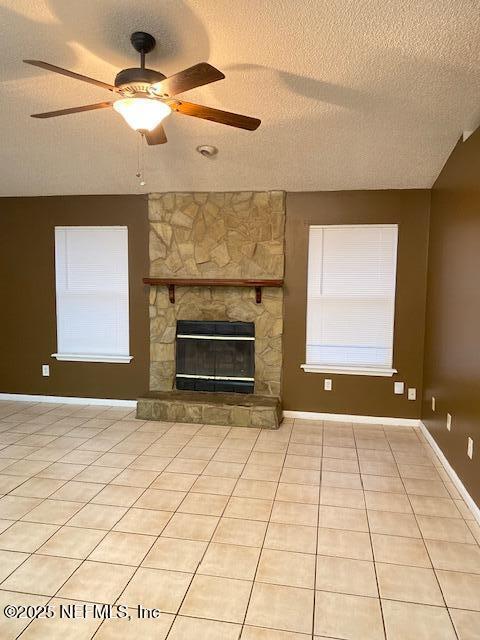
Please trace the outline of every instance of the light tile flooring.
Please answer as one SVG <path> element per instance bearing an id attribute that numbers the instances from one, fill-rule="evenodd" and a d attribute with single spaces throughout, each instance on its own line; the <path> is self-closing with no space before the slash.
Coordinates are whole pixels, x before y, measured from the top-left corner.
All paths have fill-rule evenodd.
<path id="1" fill-rule="evenodd" d="M 33 639 L 238 640 L 306 640 L 310 638 L 335 638 L 347 640 L 472 640 L 480 637 L 480 529 L 418 429 L 287 420 L 278 431 L 137 421 L 127 408 L 2 402 L 0 408 L 0 638 Z M 58 619 L 59 606 L 86 603 L 123 604 L 132 619 Z M 4 605 L 52 605 L 57 617 L 33 620 L 5 618 Z M 138 620 L 136 605 L 162 610 L 159 619 Z"/>

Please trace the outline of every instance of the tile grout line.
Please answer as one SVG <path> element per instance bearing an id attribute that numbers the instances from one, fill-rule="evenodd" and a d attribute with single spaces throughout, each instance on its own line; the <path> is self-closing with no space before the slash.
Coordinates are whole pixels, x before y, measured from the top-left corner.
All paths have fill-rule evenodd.
<path id="1" fill-rule="evenodd" d="M 367 502 L 365 498 L 365 492 L 364 483 L 361 473 L 360 475 L 360 480 L 363 489 L 366 514 L 367 520 L 368 532 L 372 556 L 373 566 L 375 577 L 378 595 L 378 600 L 381 616 L 383 631 L 385 639 L 388 639 L 387 633 L 386 624 L 381 594 L 380 586 L 379 582 L 373 543 L 372 534 L 368 513 Z M 385 438 L 387 441 L 390 451 L 390 445 L 387 438 L 385 432 L 384 427 L 382 430 Z M 354 440 L 355 438 L 355 431 L 354 433 Z M 357 450 L 357 457 L 358 455 L 358 448 Z"/>
<path id="2" fill-rule="evenodd" d="M 316 609 L 317 579 L 318 555 L 318 545 L 320 525 L 320 513 L 321 491 L 323 476 L 323 462 L 324 458 L 323 454 L 324 440 L 324 422 L 322 419 L 321 424 L 321 433 L 322 439 L 320 465 L 320 473 L 318 490 L 317 521 L 315 540 L 314 572 L 313 604 L 312 619 L 312 640 L 314 639 L 315 633 Z M 295 427 L 295 420 L 294 425 Z"/>
<path id="3" fill-rule="evenodd" d="M 177 506 L 163 526 L 159 534 L 155 538 L 152 544 L 140 563 L 136 567 L 130 578 L 124 586 L 113 604 L 117 604 L 120 599 L 139 570 L 146 557 L 160 537 L 162 533 L 170 522 L 173 517 L 177 512 L 188 492 L 185 495 Z M 190 436 L 188 440 L 181 448 L 164 469 L 158 473 L 156 477 L 145 490 L 127 510 L 126 514 L 130 508 L 134 508 L 134 504 L 138 501 L 158 478 L 164 473 L 166 468 L 178 457 L 181 452 L 202 429 L 206 425 L 199 425 L 199 428 Z M 169 429 L 153 442 L 152 444 L 156 444 L 173 429 L 182 423 L 173 422 Z M 93 635 L 91 639 L 92 640 L 102 627 L 105 621 L 103 621 Z M 177 615 L 176 612 L 173 616 L 172 623 L 167 633 L 168 634 L 175 621 Z M 195 573 L 193 573 L 187 591 L 191 584 Z M 123 516 L 112 526 L 116 526 L 118 523 L 124 516 Z M 225 439 L 229 432 L 226 433 L 223 439 Z M 137 460 L 143 453 L 136 457 Z M 198 474 L 190 474 L 195 475 L 198 479 Z M 151 510 L 156 511 L 156 509 L 152 509 Z M 133 460 L 131 464 L 133 464 Z"/>
<path id="4" fill-rule="evenodd" d="M 436 572 L 431 557 L 428 547 L 425 543 L 425 539 L 421 528 L 418 521 L 417 515 L 410 499 L 410 495 L 407 491 L 403 477 L 400 473 L 400 471 L 394 449 L 393 449 L 389 440 L 387 439 L 392 454 L 403 486 L 404 486 L 405 493 L 416 523 L 422 537 L 422 541 L 434 575 L 438 587 L 444 603 L 444 607 L 438 607 L 441 609 L 445 609 L 451 624 L 456 638 L 459 638 L 449 610 Z M 418 441 L 418 434 L 414 429 L 414 433 Z M 433 605 L 428 605 L 417 603 L 423 606 L 435 606 Z"/>
<path id="5" fill-rule="evenodd" d="M 246 462 L 243 465 L 242 470 L 239 474 L 220 516 L 218 516 L 218 521 L 214 529 L 210 538 L 207 542 L 205 549 L 201 557 L 196 566 L 195 570 L 192 574 L 192 577 L 183 597 L 182 598 L 173 619 L 172 624 L 167 634 L 166 639 L 167 640 L 175 622 L 179 616 L 181 608 L 186 598 L 195 577 L 203 574 L 198 574 L 197 572 L 209 548 L 219 524 L 228 505 L 235 489 L 249 459 L 260 434 L 260 431 L 258 431 Z M 222 442 L 217 446 L 217 451 L 231 433 L 233 427 L 231 427 L 222 440 Z M 211 461 L 213 459 L 213 455 L 210 460 Z"/>
<path id="6" fill-rule="evenodd" d="M 265 533 L 264 533 L 256 565 L 254 574 L 252 579 L 252 583 L 247 604 L 241 625 L 241 629 L 239 638 L 243 637 L 243 632 L 246 626 L 246 622 L 252 596 L 255 585 L 255 579 L 257 575 L 260 562 L 268 530 L 270 523 L 275 501 L 277 495 L 282 473 L 285 467 L 285 462 L 294 426 L 294 422 L 289 431 L 289 435 L 283 458 L 283 462 L 280 468 L 273 498 L 268 521 L 266 521 Z"/>

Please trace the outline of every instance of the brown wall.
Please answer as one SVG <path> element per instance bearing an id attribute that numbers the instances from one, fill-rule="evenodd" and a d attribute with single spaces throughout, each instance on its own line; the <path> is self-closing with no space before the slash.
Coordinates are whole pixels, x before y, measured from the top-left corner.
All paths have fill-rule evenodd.
<path id="1" fill-rule="evenodd" d="M 290 410 L 415 418 L 420 416 L 428 233 L 429 204 L 430 194 L 428 190 L 404 190 L 400 191 L 367 191 L 292 193 L 287 195 L 286 258 L 283 397 L 285 409 Z M 398 372 L 394 377 L 379 377 L 305 373 L 299 366 L 305 362 L 308 226 L 314 224 L 374 224 L 399 224 L 396 307 L 395 312 L 394 365 Z M 406 386 L 417 388 L 417 401 L 408 401 L 406 394 L 402 396 L 392 394 L 394 380 L 404 381 Z M 323 390 L 323 378 L 332 378 L 333 390 L 329 392 Z"/>
<path id="2" fill-rule="evenodd" d="M 365 191 L 355 192 L 291 193 L 287 197 L 286 268 L 283 396 L 286 409 L 356 414 L 415 417 L 420 416 L 429 191 Z M 148 388 L 149 345 L 147 291 L 140 281 L 148 271 L 148 234 L 147 201 L 143 196 L 74 196 L 35 198 L 4 198 L 0 200 L 0 240 L 1 298 L 5 310 L 0 314 L 2 350 L 0 361 L 0 391 L 16 393 L 119 398 L 135 398 Z M 304 362 L 308 224 L 399 223 L 398 271 L 394 362 L 400 373 L 393 378 L 338 375 L 333 377 L 333 392 L 323 392 L 323 375 L 304 373 L 299 366 Z M 72 363 L 58 362 L 49 356 L 56 350 L 55 317 L 54 226 L 67 224 L 92 225 L 128 224 L 129 229 L 131 352 L 135 359 L 129 364 Z M 407 385 L 416 387 L 419 400 L 415 403 L 393 393 L 393 379 L 404 380 Z M 48 379 L 41 376 L 41 363 L 50 363 L 51 375 Z"/>
<path id="3" fill-rule="evenodd" d="M 424 374 L 424 394 L 422 412 L 424 422 L 473 498 L 480 505 L 480 246 L 480 129 L 464 143 L 459 142 L 432 189 L 428 275 L 428 285 Z M 473 437 L 476 448 L 472 461 L 466 456 L 467 436 Z M 446 412 L 452 414 L 452 428 L 450 433 L 446 428 Z M 431 411 L 431 395 L 436 397 L 436 412 Z"/>
<path id="4" fill-rule="evenodd" d="M 0 392 L 106 398 L 133 399 L 148 389 L 149 330 L 148 325 L 148 292 L 142 283 L 142 277 L 148 274 L 148 224 L 147 201 L 144 196 L 82 196 L 15 198 L 1 198 L 0 203 L 0 347 Z M 56 350 L 54 231 L 55 225 L 127 225 L 129 233 L 130 307 L 130 353 L 135 357 L 130 364 L 117 364 L 60 362 L 50 357 Z M 50 363 L 50 377 L 41 377 L 41 366 Z"/>

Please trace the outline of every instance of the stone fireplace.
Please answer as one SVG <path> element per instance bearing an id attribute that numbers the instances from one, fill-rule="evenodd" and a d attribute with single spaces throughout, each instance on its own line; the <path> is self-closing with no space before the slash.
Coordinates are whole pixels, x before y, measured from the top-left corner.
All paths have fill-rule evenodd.
<path id="1" fill-rule="evenodd" d="M 151 194 L 149 198 L 150 250 L 150 276 L 155 278 L 228 280 L 233 279 L 282 280 L 284 273 L 284 245 L 285 201 L 283 192 L 242 192 L 234 193 L 213 192 L 209 193 L 175 193 Z M 171 303 L 168 289 L 164 286 L 151 286 L 150 294 L 150 392 L 172 392 L 176 386 L 176 347 L 177 323 L 182 321 L 207 322 L 252 323 L 254 330 L 254 396 L 278 398 L 280 394 L 282 365 L 283 304 L 282 288 L 262 287 L 261 303 L 257 301 L 254 287 L 208 286 L 179 286 L 175 288 L 175 302 Z M 242 402 L 242 394 L 238 394 L 238 403 Z"/>

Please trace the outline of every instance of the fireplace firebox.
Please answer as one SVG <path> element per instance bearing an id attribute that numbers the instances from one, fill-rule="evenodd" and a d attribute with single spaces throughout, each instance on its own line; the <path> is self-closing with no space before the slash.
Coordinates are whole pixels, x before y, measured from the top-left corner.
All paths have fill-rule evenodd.
<path id="1" fill-rule="evenodd" d="M 255 328 L 253 322 L 203 321 L 177 321 L 176 346 L 176 388 L 180 390 L 213 391 L 248 393 L 254 393 L 255 343 Z"/>

